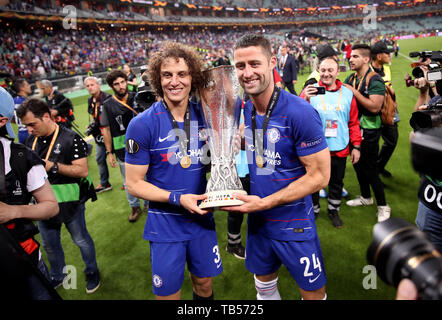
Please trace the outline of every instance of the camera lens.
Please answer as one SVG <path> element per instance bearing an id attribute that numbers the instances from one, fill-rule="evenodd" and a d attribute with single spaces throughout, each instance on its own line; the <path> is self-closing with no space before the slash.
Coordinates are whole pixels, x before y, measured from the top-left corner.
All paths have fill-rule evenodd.
<path id="1" fill-rule="evenodd" d="M 374 265 L 380 278 L 385 282 L 396 287 L 403 278 L 410 278 L 416 286 L 422 298 L 429 299 L 440 299 L 442 296 L 442 260 L 439 253 L 427 238 L 425 234 L 411 224 L 404 220 L 396 218 L 391 218 L 383 222 L 376 224 L 373 231 L 373 241 L 367 251 L 367 259 L 370 264 Z"/>
<path id="2" fill-rule="evenodd" d="M 412 73 L 413 76 L 417 79 L 417 78 L 421 78 L 424 77 L 424 73 L 420 66 L 413 68 Z"/>

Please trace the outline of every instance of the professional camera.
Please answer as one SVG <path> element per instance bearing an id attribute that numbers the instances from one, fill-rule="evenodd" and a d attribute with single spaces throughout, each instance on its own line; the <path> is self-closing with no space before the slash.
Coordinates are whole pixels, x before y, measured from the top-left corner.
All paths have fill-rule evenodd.
<path id="1" fill-rule="evenodd" d="M 97 121 L 93 120 L 93 122 L 92 120 L 88 126 L 85 131 L 85 135 L 87 136 L 91 135 L 95 137 L 96 136 L 100 134 L 100 130 L 99 125 Z"/>
<path id="2" fill-rule="evenodd" d="M 409 278 L 415 285 L 418 291 L 418 295 L 419 299 L 430 300 L 438 300 L 442 299 L 442 259 L 439 252 L 435 248 L 424 233 L 408 222 L 402 219 L 396 218 L 391 218 L 383 222 L 378 223 L 374 226 L 373 233 L 373 241 L 367 251 L 367 259 L 369 263 L 375 266 L 379 276 L 384 282 L 397 287 L 400 281 L 404 278 Z"/>
<path id="3" fill-rule="evenodd" d="M 442 124 L 442 98 L 428 105 L 428 108 L 425 110 L 420 110 L 412 113 L 410 120 L 410 124 L 415 131 L 420 129 L 437 127 Z"/>
<path id="4" fill-rule="evenodd" d="M 135 101 L 138 107 L 138 109 L 142 110 L 142 111 L 147 109 L 156 101 L 156 97 L 148 81 L 148 77 L 145 73 L 142 76 L 142 82 L 135 97 Z"/>
<path id="5" fill-rule="evenodd" d="M 409 278 L 416 286 L 420 299 L 442 299 L 442 259 L 439 253 L 426 235 L 416 227 L 403 219 L 391 218 L 375 225 L 373 231 L 373 241 L 367 251 L 367 259 L 370 264 L 374 265 L 381 279 L 388 284 L 397 286 L 403 278 Z M 442 162 L 442 127 L 438 127 L 417 131 L 411 142 L 412 160 L 414 169 L 424 175 L 428 175 L 435 179 L 442 179 L 442 171 L 439 166 Z"/>
<path id="6" fill-rule="evenodd" d="M 412 74 L 415 79 L 424 77 L 424 72 L 421 67 L 426 60 L 430 59 L 430 63 L 427 65 L 428 69 L 427 78 L 428 81 L 438 81 L 442 79 L 442 70 L 441 66 L 442 60 L 442 51 L 424 51 L 420 52 L 410 52 L 409 57 L 419 57 L 420 61 L 411 64 L 412 70 Z M 407 74 L 405 77 L 406 87 L 413 86 L 414 79 Z"/>

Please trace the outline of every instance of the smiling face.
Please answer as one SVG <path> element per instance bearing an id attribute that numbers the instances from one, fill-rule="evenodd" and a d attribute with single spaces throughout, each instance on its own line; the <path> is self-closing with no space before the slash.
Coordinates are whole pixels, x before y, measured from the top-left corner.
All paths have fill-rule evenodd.
<path id="1" fill-rule="evenodd" d="M 250 46 L 248 47 L 236 49 L 234 53 L 234 62 L 240 84 L 244 89 L 246 93 L 253 97 L 256 97 L 269 91 L 273 91 L 274 82 L 273 81 L 273 70 L 276 65 L 276 57 L 271 55 L 270 59 L 266 56 L 261 48 L 257 46 Z"/>
<path id="2" fill-rule="evenodd" d="M 320 79 L 322 83 L 328 87 L 329 87 L 334 84 L 339 74 L 339 69 L 338 64 L 335 59 L 330 58 L 326 58 L 321 62 L 319 67 Z"/>
<path id="3" fill-rule="evenodd" d="M 178 106 L 185 103 L 187 105 L 192 85 L 192 77 L 188 66 L 183 58 L 166 58 L 162 63 L 160 68 L 161 86 L 163 93 L 163 97 L 169 106 L 175 105 Z"/>

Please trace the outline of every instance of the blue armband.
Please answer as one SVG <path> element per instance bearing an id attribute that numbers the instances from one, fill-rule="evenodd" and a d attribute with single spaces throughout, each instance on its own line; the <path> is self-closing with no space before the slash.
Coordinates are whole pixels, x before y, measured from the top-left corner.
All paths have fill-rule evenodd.
<path id="1" fill-rule="evenodd" d="M 172 191 L 170 194 L 169 199 L 169 203 L 176 206 L 180 206 L 180 198 L 182 194 L 177 192 Z"/>

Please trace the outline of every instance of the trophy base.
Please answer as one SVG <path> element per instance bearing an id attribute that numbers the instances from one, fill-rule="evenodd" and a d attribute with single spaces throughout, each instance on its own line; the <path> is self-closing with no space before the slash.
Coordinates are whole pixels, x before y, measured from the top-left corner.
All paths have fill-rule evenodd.
<path id="1" fill-rule="evenodd" d="M 247 196 L 247 192 L 243 190 L 220 190 L 218 191 L 207 192 L 206 195 L 209 197 L 200 203 L 199 208 L 203 209 L 207 208 L 220 207 L 229 206 L 242 205 L 244 202 L 241 200 L 236 199 L 231 195 L 234 193 L 239 193 Z"/>

